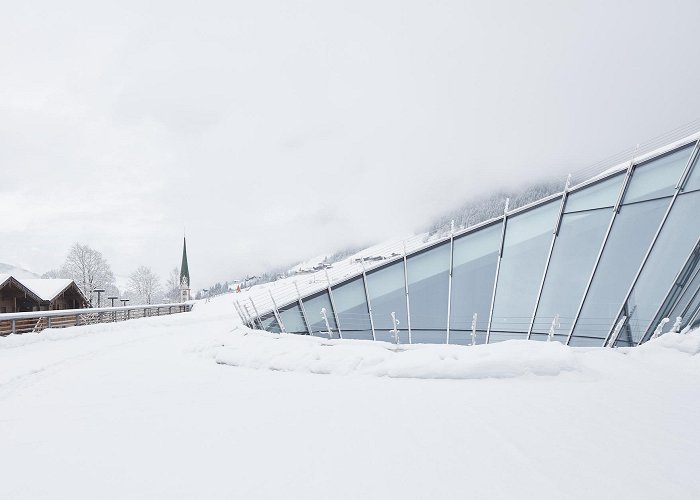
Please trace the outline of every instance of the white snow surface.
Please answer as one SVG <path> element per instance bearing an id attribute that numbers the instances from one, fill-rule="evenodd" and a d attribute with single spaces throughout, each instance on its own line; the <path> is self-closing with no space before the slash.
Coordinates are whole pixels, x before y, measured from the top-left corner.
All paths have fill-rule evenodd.
<path id="1" fill-rule="evenodd" d="M 478 347 L 421 345 L 405 346 L 349 340 L 332 340 L 257 332 L 240 326 L 228 295 L 198 305 L 189 313 L 0 338 L 0 498 L 120 498 L 297 498 L 301 499 L 356 498 L 700 498 L 700 476 L 696 473 L 700 435 L 700 333 L 667 334 L 636 349 L 571 348 L 555 343 L 513 341 Z"/>
<path id="2" fill-rule="evenodd" d="M 21 283 L 28 288 L 43 300 L 49 301 L 52 300 L 72 283 L 72 279 L 43 279 L 39 278 L 35 279 L 19 278 L 15 278 Z"/>

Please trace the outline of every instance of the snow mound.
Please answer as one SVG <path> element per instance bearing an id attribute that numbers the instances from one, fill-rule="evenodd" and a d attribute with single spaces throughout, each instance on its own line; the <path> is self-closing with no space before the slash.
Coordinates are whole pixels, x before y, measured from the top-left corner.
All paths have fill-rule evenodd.
<path id="1" fill-rule="evenodd" d="M 577 369 L 577 360 L 572 349 L 556 342 L 546 343 L 527 341 L 512 341 L 484 346 L 469 347 L 452 345 L 395 345 L 384 342 L 349 340 L 331 340 L 314 337 L 290 335 L 277 335 L 244 329 L 242 333 L 237 333 L 214 355 L 217 363 L 235 366 L 269 370 L 341 375 L 357 374 L 396 378 L 451 379 L 511 378 L 530 374 L 539 375 L 553 375 Z"/>
<path id="2" fill-rule="evenodd" d="M 581 372 L 595 375 L 602 363 L 616 357 L 615 363 L 633 362 L 652 363 L 680 356 L 697 355 L 700 351 L 700 330 L 690 334 L 667 334 L 638 348 L 579 348 L 566 346 L 558 342 L 542 342 L 522 340 L 512 340 L 495 344 L 472 346 L 415 344 L 411 345 L 396 345 L 384 342 L 349 340 L 329 340 L 316 337 L 276 334 L 240 328 L 213 354 L 217 363 L 231 366 L 278 371 L 341 375 L 354 374 L 396 378 L 441 379 L 457 379 L 514 378 L 532 375 L 553 376 L 566 372 Z"/>

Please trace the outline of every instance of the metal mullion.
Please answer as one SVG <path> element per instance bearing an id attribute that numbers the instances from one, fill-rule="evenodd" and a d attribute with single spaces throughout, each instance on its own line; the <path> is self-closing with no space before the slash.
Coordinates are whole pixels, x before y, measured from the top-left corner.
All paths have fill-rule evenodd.
<path id="1" fill-rule="evenodd" d="M 331 284 L 327 269 L 325 269 L 325 273 L 328 285 L 327 289 L 332 309 L 333 309 L 333 315 L 335 319 L 336 327 L 338 331 L 340 339 L 344 338 L 342 337 L 342 331 L 334 300 L 333 295 Z M 330 336 L 330 331 L 329 334 Z"/>
<path id="2" fill-rule="evenodd" d="M 509 199 L 507 197 L 505 204 L 502 225 L 502 231 L 495 274 L 488 320 L 485 343 L 488 344 L 490 340 L 491 327 L 494 308 L 501 262 L 504 246 L 508 216 L 507 212 L 508 212 Z"/>
<path id="3" fill-rule="evenodd" d="M 406 298 L 407 316 L 408 338 L 408 343 L 411 344 L 412 342 L 411 321 L 409 289 L 408 285 L 407 266 L 407 259 L 405 243 L 404 241 L 403 253 L 404 275 L 405 294 Z"/>
<path id="4" fill-rule="evenodd" d="M 681 312 L 681 317 L 687 313 L 693 302 L 697 298 L 700 293 L 700 287 L 698 287 L 694 293 L 692 295 L 688 303 Z"/>
<path id="5" fill-rule="evenodd" d="M 248 321 L 244 316 L 241 309 L 240 305 L 237 300 L 236 302 L 235 300 L 234 305 L 235 307 L 240 319 L 242 320 L 242 322 L 245 326 L 249 326 Z"/>
<path id="6" fill-rule="evenodd" d="M 306 315 L 305 310 L 299 289 L 297 284 L 296 281 L 294 283 L 298 298 L 297 300 L 305 325 L 307 329 L 307 333 L 312 336 L 312 330 L 309 323 Z"/>
<path id="7" fill-rule="evenodd" d="M 690 253 L 683 266 L 676 276 L 673 283 L 665 295 L 663 300 L 652 317 L 652 324 L 648 326 L 646 332 L 637 344 L 637 346 L 647 341 L 654 327 L 653 323 L 657 320 L 666 301 L 677 286 L 682 273 L 691 262 L 700 252 L 700 236 Z M 677 297 L 669 307 L 669 313 L 673 311 L 679 303 L 691 284 L 700 272 L 700 266 L 697 262 L 695 265 L 696 269 L 688 273 L 689 276 L 685 283 L 681 286 L 681 289 Z"/>
<path id="8" fill-rule="evenodd" d="M 265 331 L 265 327 L 263 326 L 261 318 L 252 298 L 253 297 L 249 297 L 249 299 L 252 305 L 254 311 L 256 315 L 256 318 L 261 329 Z"/>
<path id="9" fill-rule="evenodd" d="M 695 312 L 691 317 L 686 326 L 686 328 L 690 328 L 690 327 L 700 315 L 700 307 L 698 307 L 698 308 Z M 697 293 L 700 292 L 700 287 L 694 296 L 694 297 L 697 296 Z"/>
<path id="10" fill-rule="evenodd" d="M 454 245 L 454 220 L 452 220 L 451 223 L 450 250 L 450 259 L 448 279 L 448 288 L 447 311 L 447 323 L 446 340 L 446 344 L 450 344 L 450 326 L 451 306 L 452 284 L 453 267 Z"/>
<path id="11" fill-rule="evenodd" d="M 362 269 L 362 275 L 363 283 L 367 305 L 370 322 L 372 333 L 372 340 L 376 341 L 375 325 L 374 324 L 371 303 L 370 297 L 368 289 L 367 278 L 366 272 L 364 264 L 364 257 L 361 257 Z"/>
<path id="12" fill-rule="evenodd" d="M 535 319 L 540 302 L 541 296 L 545 282 L 554 248 L 563 217 L 566 201 L 568 197 L 568 192 L 571 176 L 569 173 L 562 197 L 558 217 L 554 228 L 542 277 L 539 287 L 533 312 L 527 334 L 527 339 L 530 341 Z"/>
<path id="13" fill-rule="evenodd" d="M 281 333 L 287 333 L 283 323 L 281 319 L 281 315 L 280 314 L 273 296 L 271 290 L 268 290 L 273 304 L 273 312 L 276 318 L 281 331 Z"/>
<path id="14" fill-rule="evenodd" d="M 615 318 L 615 322 L 619 318 L 633 291 L 649 258 L 674 206 L 677 199 L 680 194 L 683 185 L 697 154 L 698 148 L 697 141 L 691 153 L 685 168 L 679 179 L 673 196 L 655 233 L 640 265 L 628 290 Z M 614 324 L 606 337 L 606 343 L 610 338 L 613 332 Z"/>
<path id="15" fill-rule="evenodd" d="M 620 210 L 624 196 L 628 188 L 634 167 L 633 161 L 630 161 L 621 189 L 620 193 L 613 209 L 613 214 L 609 223 L 602 243 L 595 261 L 593 268 L 586 285 L 583 295 L 576 312 L 567 340 L 566 344 L 569 345 L 575 328 L 576 327 L 581 313 L 586 300 L 593 280 L 599 265 L 610 234 L 617 216 Z"/>

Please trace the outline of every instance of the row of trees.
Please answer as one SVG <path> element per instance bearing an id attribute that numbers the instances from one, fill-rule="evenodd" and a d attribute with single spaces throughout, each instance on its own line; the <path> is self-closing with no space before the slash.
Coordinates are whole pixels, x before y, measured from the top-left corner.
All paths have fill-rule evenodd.
<path id="1" fill-rule="evenodd" d="M 63 278 L 72 279 L 88 299 L 92 306 L 96 298 L 95 290 L 102 289 L 106 291 L 104 297 L 115 296 L 129 299 L 131 304 L 150 304 L 166 302 L 180 302 L 179 268 L 173 268 L 164 283 L 152 269 L 146 266 L 140 266 L 129 275 L 126 290 L 118 290 L 115 277 L 110 265 L 101 252 L 76 242 L 71 248 L 62 267 L 47 272 L 41 277 L 48 278 Z"/>

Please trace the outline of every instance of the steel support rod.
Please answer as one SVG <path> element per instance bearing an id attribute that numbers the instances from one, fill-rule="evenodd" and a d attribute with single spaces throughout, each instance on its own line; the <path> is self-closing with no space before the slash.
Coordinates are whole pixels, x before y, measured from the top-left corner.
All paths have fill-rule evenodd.
<path id="1" fill-rule="evenodd" d="M 369 317 L 372 334 L 372 340 L 376 341 L 375 325 L 374 325 L 372 309 L 371 305 L 371 301 L 368 288 L 366 271 L 364 263 L 364 259 L 365 258 L 361 257 L 362 273 L 362 277 L 365 294 L 366 299 L 367 303 Z"/>
<path id="2" fill-rule="evenodd" d="M 295 280 L 294 284 L 297 294 L 298 300 L 298 304 L 301 311 L 302 317 L 307 330 L 308 335 L 312 335 L 312 330 L 306 314 L 305 309 L 298 286 L 297 282 Z"/>
<path id="3" fill-rule="evenodd" d="M 331 281 L 328 272 L 326 268 L 324 268 L 326 278 L 328 287 L 327 288 L 332 309 L 333 315 L 334 316 L 337 329 L 338 329 L 339 337 L 341 339 L 343 338 L 342 331 L 337 311 L 333 296 L 333 290 L 332 292 Z"/>
<path id="4" fill-rule="evenodd" d="M 506 198 L 503 217 L 501 237 L 496 268 L 493 287 L 488 319 L 485 343 L 488 344 L 490 341 L 490 337 L 493 313 L 494 311 L 494 305 L 496 296 L 497 286 L 505 239 L 507 222 L 507 215 L 509 204 L 509 198 Z"/>
<path id="5" fill-rule="evenodd" d="M 403 253 L 404 275 L 405 295 L 406 299 L 407 319 L 408 343 L 411 344 L 412 342 L 411 317 L 410 308 L 410 302 L 408 281 L 407 270 L 407 254 L 406 250 L 405 241 L 403 243 Z"/>
<path id="6" fill-rule="evenodd" d="M 567 338 L 566 344 L 569 345 L 574 331 L 578 323 L 579 318 L 600 262 L 615 221 L 621 207 L 623 199 L 629 185 L 634 167 L 633 159 L 628 166 L 618 198 L 613 209 L 613 213 L 602 242 L 601 246 L 599 250 L 592 270 L 588 280 L 581 300 L 578 307 Z"/>
<path id="7" fill-rule="evenodd" d="M 451 220 L 450 247 L 450 258 L 448 280 L 448 288 L 447 311 L 447 319 L 446 340 L 446 344 L 450 344 L 450 328 L 451 306 L 452 286 L 453 268 L 454 246 L 454 220 Z"/>
<path id="8" fill-rule="evenodd" d="M 278 310 L 277 306 L 272 293 L 271 290 L 268 290 L 271 299 L 273 304 L 273 312 L 276 318 L 280 328 L 282 334 L 283 333 L 287 333 Z"/>
<path id="9" fill-rule="evenodd" d="M 539 287 L 532 315 L 527 334 L 527 339 L 530 340 L 542 293 L 553 253 L 553 251 L 561 225 L 564 213 L 566 201 L 568 197 L 568 191 L 570 186 L 571 174 L 569 174 L 567 178 L 560 206 L 560 208 L 553 232 L 543 273 Z"/>

